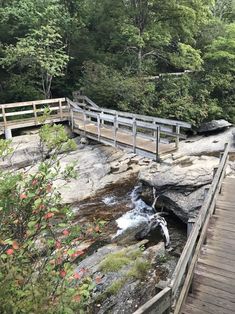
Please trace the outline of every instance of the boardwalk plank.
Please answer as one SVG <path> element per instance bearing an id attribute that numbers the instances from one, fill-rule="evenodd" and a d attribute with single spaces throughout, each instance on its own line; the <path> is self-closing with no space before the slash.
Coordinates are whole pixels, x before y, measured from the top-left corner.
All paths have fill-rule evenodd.
<path id="1" fill-rule="evenodd" d="M 194 290 L 194 297 L 199 300 L 203 302 L 209 303 L 227 310 L 232 311 L 235 313 L 235 303 L 234 303 L 222 298 L 221 296 L 217 298 L 216 298 L 212 295 L 210 293 L 206 293 L 199 290 Z"/>
<path id="2" fill-rule="evenodd" d="M 212 295 L 217 298 L 221 298 L 220 297 L 231 302 L 235 303 L 235 294 L 229 292 L 223 291 L 219 289 L 199 283 L 197 280 L 194 280 L 193 287 L 193 291 L 200 291 Z"/>
<path id="3" fill-rule="evenodd" d="M 213 314 L 234 314 L 234 311 L 229 310 L 217 305 L 212 304 L 205 301 L 203 301 L 194 297 L 190 296 L 188 298 L 188 304 L 190 304 L 199 309 L 202 311 L 201 313 L 207 312 Z M 189 312 L 188 314 L 190 314 Z"/>
<path id="4" fill-rule="evenodd" d="M 214 264 L 209 263 L 205 260 L 200 260 L 197 265 L 197 269 L 202 272 L 206 272 L 214 274 L 219 275 L 226 277 L 230 279 L 231 277 L 234 281 L 235 279 L 235 273 L 233 272 L 227 271 L 229 270 L 225 270 L 220 266 L 218 266 Z"/>

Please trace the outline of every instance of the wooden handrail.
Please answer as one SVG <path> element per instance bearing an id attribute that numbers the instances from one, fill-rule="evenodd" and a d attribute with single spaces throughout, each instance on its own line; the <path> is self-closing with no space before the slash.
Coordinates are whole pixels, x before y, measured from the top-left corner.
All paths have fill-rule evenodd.
<path id="1" fill-rule="evenodd" d="M 150 122 L 155 122 L 161 124 L 172 126 L 180 126 L 184 128 L 191 128 L 191 124 L 186 122 L 175 120 L 169 119 L 159 118 L 152 116 L 147 115 L 143 115 L 132 113 L 103 108 L 104 107 L 98 107 L 95 103 L 96 107 L 91 107 L 92 110 L 95 111 L 101 112 L 113 115 L 116 115 L 124 117 L 133 118 L 135 117 L 137 119 Z M 86 107 L 86 104 L 75 102 L 78 105 L 76 106 Z M 87 97 L 85 96 L 78 96 L 82 99 L 87 99 Z M 89 100 L 89 104 L 91 101 L 92 100 Z"/>
<path id="2" fill-rule="evenodd" d="M 181 310 L 190 287 L 193 277 L 194 271 L 200 250 L 205 240 L 208 226 L 211 217 L 214 211 L 217 197 L 220 191 L 225 174 L 229 153 L 229 144 L 227 143 L 224 150 L 220 163 L 201 209 L 186 243 L 171 279 L 169 285 L 145 304 L 133 314 L 143 314 L 154 313 L 161 314 L 172 306 L 179 288 L 186 273 L 186 277 L 179 297 L 176 304 L 174 314 L 179 314 Z M 159 309 L 161 304 L 168 304 L 167 308 L 164 306 L 160 311 Z M 171 299 L 169 303 L 169 293 L 171 295 Z M 189 271 L 186 272 L 187 266 Z M 154 303 L 154 309 L 152 306 Z"/>

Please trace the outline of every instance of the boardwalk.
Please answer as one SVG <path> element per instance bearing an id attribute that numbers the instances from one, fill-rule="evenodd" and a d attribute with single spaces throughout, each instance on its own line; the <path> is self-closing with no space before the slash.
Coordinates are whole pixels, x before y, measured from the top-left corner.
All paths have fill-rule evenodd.
<path id="1" fill-rule="evenodd" d="M 156 159 L 162 154 L 171 152 L 177 150 L 180 138 L 186 138 L 181 129 L 186 129 L 191 128 L 190 124 L 185 122 L 125 112 L 117 111 L 99 107 L 86 96 L 78 96 L 75 102 L 66 98 L 62 98 L 24 102 L 20 103 L 4 104 L 0 105 L 0 135 L 5 133 L 7 138 L 12 137 L 12 130 L 54 122 L 69 122 L 73 132 L 102 143 L 132 151 L 137 154 Z M 47 120 L 42 119 L 43 114 L 47 108 Z"/>
<path id="2" fill-rule="evenodd" d="M 201 314 L 205 313 L 222 314 L 235 314 L 235 178 L 224 178 L 222 189 L 222 193 L 218 196 L 215 213 L 210 220 L 207 235 L 207 240 L 206 244 L 202 246 L 196 267 L 194 273 L 193 286 L 192 293 L 189 293 L 181 313 L 184 314 Z"/>

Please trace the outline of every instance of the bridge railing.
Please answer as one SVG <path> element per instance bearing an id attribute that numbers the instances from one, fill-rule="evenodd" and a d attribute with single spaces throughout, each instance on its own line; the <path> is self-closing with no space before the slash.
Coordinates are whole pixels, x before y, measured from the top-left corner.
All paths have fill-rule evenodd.
<path id="1" fill-rule="evenodd" d="M 192 283 L 194 271 L 200 251 L 201 247 L 205 243 L 209 221 L 214 212 L 217 197 L 220 192 L 226 169 L 227 162 L 229 157 L 229 144 L 226 144 L 224 151 L 221 155 L 221 160 L 214 176 L 213 181 L 206 195 L 205 200 L 195 221 L 184 248 L 168 286 L 145 304 L 138 309 L 134 314 L 161 314 L 166 311 L 170 312 L 170 309 L 176 300 L 174 314 L 179 314 L 184 303 Z M 178 299 L 177 296 L 181 287 L 181 289 Z"/>
<path id="2" fill-rule="evenodd" d="M 132 136 L 132 143 L 126 143 L 126 146 L 132 147 L 135 153 L 137 148 L 136 141 L 137 143 L 137 137 L 152 140 L 156 145 L 156 154 L 158 157 L 160 143 L 175 143 L 175 149 L 178 148 L 180 138 L 186 138 L 182 131 L 183 128 L 192 128 L 189 123 L 173 120 L 165 119 L 137 114 L 113 110 L 99 107 L 86 96 L 76 96 L 76 102 L 72 103 L 73 111 L 73 118 L 72 125 L 78 124 L 78 127 L 82 125 L 82 129 L 86 135 L 89 131 L 87 125 L 92 124 L 96 125 L 97 130 L 97 138 L 100 142 L 104 136 L 102 133 L 102 128 L 108 128 L 113 130 L 112 133 L 113 135 L 112 140 L 116 145 L 118 141 L 117 134 L 118 130 L 124 132 Z"/>
<path id="3" fill-rule="evenodd" d="M 42 124 L 41 119 L 43 115 L 46 107 L 48 108 L 49 118 L 53 120 L 60 121 L 68 119 L 68 106 L 67 102 L 65 98 L 59 98 L 55 99 L 52 99 L 33 101 L 15 103 L 3 104 L 0 105 L 0 126 L 7 128 L 15 128 L 22 127 L 22 123 L 25 123 L 25 126 L 27 126 L 27 122 L 31 121 L 31 125 L 35 125 Z"/>

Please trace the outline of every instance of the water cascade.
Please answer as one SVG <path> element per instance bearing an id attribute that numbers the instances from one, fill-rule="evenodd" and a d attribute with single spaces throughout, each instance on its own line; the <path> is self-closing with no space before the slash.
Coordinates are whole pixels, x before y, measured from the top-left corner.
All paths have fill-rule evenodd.
<path id="1" fill-rule="evenodd" d="M 128 232 L 135 233 L 135 239 L 142 239 L 147 236 L 150 232 L 160 228 L 161 233 L 164 238 L 167 247 L 170 243 L 169 230 L 168 232 L 167 223 L 164 217 L 162 217 L 162 213 L 156 212 L 155 207 L 158 197 L 156 193 L 155 189 L 153 189 L 154 199 L 152 206 L 147 205 L 140 197 L 142 187 L 140 185 L 136 185 L 131 193 L 131 200 L 134 208 L 126 213 L 116 220 L 117 226 L 118 224 L 118 229 L 117 233 L 114 237 L 114 239 L 120 238 Z"/>

